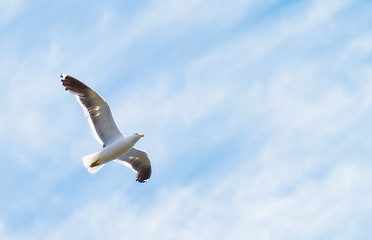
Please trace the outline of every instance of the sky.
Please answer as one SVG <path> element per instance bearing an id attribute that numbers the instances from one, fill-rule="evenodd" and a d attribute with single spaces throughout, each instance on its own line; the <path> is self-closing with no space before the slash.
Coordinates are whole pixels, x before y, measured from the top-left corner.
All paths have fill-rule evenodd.
<path id="1" fill-rule="evenodd" d="M 0 0 L 0 79 L 2 111 L 0 121 L 1 166 L 0 173 L 0 239 L 11 240 L 32 239 L 204 239 L 286 239 L 372 239 L 372 2 L 364 0 L 299 0 L 238 0 L 234 1 L 210 0 L 171 1 L 167 0 L 123 1 L 50 1 Z M 152 176 L 146 184 L 137 183 L 133 171 L 112 161 L 93 176 L 83 167 L 82 156 L 99 151 L 102 147 L 95 140 L 79 104 L 72 95 L 64 91 L 59 78 L 61 72 L 76 77 L 101 94 L 109 103 L 117 124 L 124 134 L 139 132 L 146 135 L 135 146 L 147 151 L 152 162 Z"/>

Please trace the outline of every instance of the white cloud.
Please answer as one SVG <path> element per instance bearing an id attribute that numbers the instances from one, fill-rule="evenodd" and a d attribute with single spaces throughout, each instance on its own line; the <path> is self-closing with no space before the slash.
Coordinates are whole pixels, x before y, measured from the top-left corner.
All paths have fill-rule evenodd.
<path id="1" fill-rule="evenodd" d="M 341 118 L 343 123 L 354 124 L 355 114 L 345 116 L 339 111 L 345 107 L 361 111 L 358 107 L 370 102 L 369 98 L 361 97 L 366 93 L 362 90 L 349 95 L 339 88 L 328 88 L 319 102 L 307 102 L 298 95 L 301 85 L 295 85 L 288 89 L 283 87 L 287 78 L 277 78 L 278 84 L 271 85 L 271 92 L 284 94 L 268 102 L 265 108 L 273 119 L 274 128 L 284 127 L 285 131 L 274 132 L 267 143 L 261 147 L 260 154 L 245 164 L 231 159 L 227 160 L 240 164 L 230 172 L 221 169 L 213 175 L 213 180 L 206 177 L 200 177 L 188 186 L 168 189 L 160 188 L 152 200 L 144 200 L 142 205 L 133 205 L 127 201 L 127 195 L 119 193 L 102 204 L 95 201 L 72 215 L 64 222 L 50 233 L 47 238 L 64 239 L 74 236 L 98 239 L 105 237 L 117 239 L 124 237 L 142 239 L 231 239 L 244 236 L 248 239 L 296 239 L 300 234 L 305 239 L 317 239 L 325 236 L 348 239 L 358 236 L 358 225 L 364 222 L 371 207 L 360 197 L 370 192 L 370 187 L 360 184 L 372 181 L 369 171 L 370 167 L 363 159 L 356 162 L 347 158 L 335 160 L 338 155 L 326 148 L 333 148 L 332 143 L 324 142 L 320 149 L 310 146 L 323 138 L 325 134 L 317 135 L 317 128 L 311 127 L 322 122 L 324 129 L 331 128 L 335 133 L 344 131 L 344 124 L 334 124 Z M 309 119 L 301 114 L 276 110 L 287 104 L 292 104 L 296 100 L 306 108 L 308 103 L 312 114 Z M 310 145 L 303 141 L 302 136 L 298 134 L 298 128 L 305 129 L 305 137 L 314 138 Z M 243 150 L 237 158 L 249 159 L 247 151 Z M 283 98 L 292 100 L 284 103 L 276 101 Z M 275 120 L 277 115 L 284 117 L 282 121 Z M 77 229 L 73 227 L 82 222 Z M 363 99 L 362 103 L 354 99 Z M 105 228 L 99 227 L 105 222 Z M 311 87 L 307 91 L 315 91 Z M 251 91 L 252 96 L 258 94 Z M 329 114 L 325 109 L 332 110 Z M 324 123 L 318 119 L 325 119 Z"/>
<path id="2" fill-rule="evenodd" d="M 149 151 L 154 161 L 154 177 L 146 186 L 136 186 L 134 190 L 127 182 L 118 190 L 111 190 L 107 196 L 71 196 L 67 193 L 59 193 L 61 200 L 78 201 L 77 205 L 56 221 L 40 218 L 29 224 L 43 226 L 18 234 L 6 228 L 0 229 L 0 234 L 21 239 L 28 235 L 48 239 L 94 238 L 127 239 L 231 239 L 244 237 L 248 239 L 296 239 L 301 235 L 305 239 L 333 238 L 352 239 L 359 235 L 359 226 L 365 224 L 372 207 L 369 200 L 371 189 L 365 183 L 371 182 L 369 157 L 372 140 L 368 137 L 372 86 L 365 81 L 371 77 L 366 59 L 371 49 L 368 34 L 349 35 L 344 42 L 338 42 L 333 35 L 321 35 L 330 28 L 337 33 L 345 26 L 339 15 L 351 5 L 351 1 L 313 1 L 308 5 L 295 5 L 294 9 L 301 10 L 286 18 L 281 18 L 274 14 L 259 22 L 256 28 L 244 30 L 205 50 L 201 50 L 198 56 L 177 66 L 154 71 L 153 81 L 128 85 L 119 83 L 114 95 L 108 96 L 116 120 L 126 133 L 140 131 L 146 133 L 146 139 L 139 144 Z M 96 149 L 80 108 L 73 98 L 63 91 L 54 73 L 60 68 L 78 72 L 83 78 L 94 75 L 91 70 L 97 71 L 97 77 L 104 76 L 105 65 L 113 60 L 118 52 L 122 54 L 139 39 L 156 35 L 157 30 L 179 27 L 179 32 L 174 30 L 167 34 L 181 34 L 197 27 L 201 19 L 203 26 L 224 23 L 227 28 L 249 11 L 256 8 L 255 2 L 243 1 L 231 3 L 226 9 L 222 0 L 210 5 L 211 1 L 190 1 L 181 6 L 175 2 L 155 1 L 132 18 L 132 23 L 121 28 L 128 30 L 111 34 L 104 29 L 114 21 L 106 8 L 96 26 L 82 33 L 77 44 L 57 40 L 35 58 L 35 51 L 18 62 L 20 71 L 16 71 L 15 63 L 11 64 L 13 69 L 0 70 L 3 77 L 11 76 L 5 97 L 10 108 L 4 110 L 0 132 L 7 135 L 16 129 L 11 146 L 16 143 L 29 146 L 29 152 L 39 152 L 47 146 L 49 152 L 57 150 L 56 145 L 67 146 L 66 153 L 58 152 L 57 163 L 80 164 L 79 153 Z M 56 184 L 66 185 L 73 172 L 54 172 L 56 165 L 44 169 L 59 175 L 41 188 L 50 191 L 42 197 L 57 195 L 51 188 Z M 183 153 L 202 151 L 206 144 L 222 155 L 210 152 L 214 159 L 208 161 L 202 158 L 187 159 Z M 102 191 L 117 178 L 103 174 L 95 178 L 105 180 L 94 186 L 83 185 L 92 191 Z M 181 175 L 188 171 L 194 176 L 186 182 L 167 183 L 163 176 Z M 107 80 L 103 77 L 88 84 L 103 89 Z M 99 42 L 88 42 L 98 32 L 110 35 Z M 21 151 L 22 156 L 17 157 L 22 165 L 28 165 L 25 151 Z M 78 50 L 86 42 L 92 43 L 90 50 Z M 44 173 L 36 182 L 47 181 L 50 173 Z M 40 73 L 41 65 L 50 61 L 50 68 Z M 41 201 L 34 196 L 25 206 L 35 206 L 31 201 Z M 61 107 L 52 114 L 48 111 L 55 106 Z M 100 57 L 101 68 L 97 69 L 96 58 Z M 144 78 L 149 75 L 145 70 L 139 74 Z M 25 118 L 14 118 L 20 111 Z M 31 76 L 38 76 L 37 80 L 26 80 Z M 88 199 L 86 203 L 80 203 L 77 199 Z M 324 51 L 318 50 L 318 46 L 326 46 Z M 203 170 L 197 164 L 204 161 Z M 69 139 L 59 136 L 62 131 Z M 189 169 L 183 167 L 187 164 L 194 166 Z M 354 81 L 354 71 L 359 80 Z M 78 180 L 88 181 L 85 176 Z M 233 16 L 238 7 L 239 14 Z M 7 125 L 16 126 L 8 130 Z"/>
<path id="3" fill-rule="evenodd" d="M 18 15 L 21 9 L 22 4 L 25 4 L 20 0 L 1 0 L 0 3 L 0 27 L 8 23 Z"/>
<path id="4" fill-rule="evenodd" d="M 257 173 L 246 174 L 242 169 L 235 172 L 234 176 L 218 176 L 212 186 L 204 186 L 200 183 L 183 189 L 168 189 L 160 190 L 155 199 L 143 201 L 143 205 L 133 205 L 126 201 L 127 196 L 121 194 L 111 197 L 104 202 L 95 202 L 84 207 L 52 231 L 46 238 L 51 239 L 65 239 L 72 236 L 82 238 L 100 239 L 105 236 L 114 239 L 128 238 L 149 239 L 229 239 L 243 236 L 247 239 L 296 239 L 299 235 L 303 235 L 305 239 L 316 239 L 326 236 L 348 239 L 355 237 L 358 233 L 355 227 L 362 223 L 367 215 L 364 211 L 371 211 L 371 206 L 365 205 L 365 201 L 358 196 L 368 193 L 371 189 L 361 188 L 359 183 L 372 180 L 367 170 L 353 164 L 343 164 L 330 170 L 322 179 L 308 179 L 306 175 L 299 178 L 297 174 L 284 167 L 276 169 L 267 164 Z M 309 170 L 305 165 L 300 164 L 300 171 L 305 172 Z"/>

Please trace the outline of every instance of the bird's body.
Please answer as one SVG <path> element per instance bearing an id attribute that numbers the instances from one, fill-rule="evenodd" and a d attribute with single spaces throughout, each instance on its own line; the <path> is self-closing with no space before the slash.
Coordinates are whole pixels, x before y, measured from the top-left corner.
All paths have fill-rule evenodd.
<path id="1" fill-rule="evenodd" d="M 97 140 L 103 145 L 103 149 L 101 151 L 83 157 L 83 161 L 84 165 L 90 173 L 95 173 L 107 163 L 115 159 L 117 161 L 126 165 L 136 172 L 137 172 L 137 181 L 144 182 L 150 178 L 151 174 L 151 163 L 147 153 L 134 147 L 137 141 L 145 135 L 137 133 L 126 136 L 121 133 L 114 122 L 109 106 L 105 100 L 98 94 L 86 85 L 74 78 L 68 75 L 62 74 L 62 82 L 66 89 L 66 90 L 77 96 L 78 100 L 86 113 L 93 132 Z"/>
<path id="2" fill-rule="evenodd" d="M 83 157 L 83 161 L 84 165 L 88 170 L 89 172 L 94 173 L 96 172 L 108 162 L 118 158 L 130 150 L 141 137 L 133 133 L 133 135 L 125 136 L 123 135 L 119 137 L 113 142 L 105 147 L 100 151 L 96 153 L 88 155 Z"/>
<path id="3" fill-rule="evenodd" d="M 112 143 L 108 145 L 100 151 L 101 153 L 100 162 L 104 164 L 110 161 L 118 158 L 125 153 L 131 148 L 135 145 L 135 143 L 141 138 L 135 134 L 132 135 L 126 136 L 120 136 L 117 140 Z"/>

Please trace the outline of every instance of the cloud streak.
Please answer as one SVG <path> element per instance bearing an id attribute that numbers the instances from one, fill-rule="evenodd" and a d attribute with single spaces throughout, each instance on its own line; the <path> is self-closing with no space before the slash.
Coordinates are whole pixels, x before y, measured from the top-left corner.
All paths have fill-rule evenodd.
<path id="1" fill-rule="evenodd" d="M 361 19 L 366 22 L 371 20 L 370 14 L 356 16 L 359 10 L 371 6 L 354 1 L 315 1 L 285 4 L 280 1 L 263 4 L 256 1 L 237 1 L 226 7 L 222 1 L 191 1 L 183 4 L 164 1 L 151 1 L 132 14 L 120 17 L 112 6 L 107 6 L 99 13 L 95 23 L 86 28 L 75 26 L 75 30 L 84 29 L 78 37 L 68 34 L 49 42 L 48 46 L 8 63 L 1 61 L 1 66 L 11 65 L 7 70 L 0 70 L 1 78 L 11 80 L 0 83 L 8 89 L 3 97 L 8 103 L 0 123 L 2 136 L 12 136 L 1 141 L 8 148 L 18 145 L 17 150 L 8 150 L 6 156 L 15 162 L 6 164 L 10 170 L 0 188 L 11 191 L 2 201 L 12 206 L 11 210 L 1 209 L 5 213 L 0 221 L 0 235 L 6 239 L 67 239 L 71 238 L 114 239 L 231 239 L 244 237 L 248 239 L 297 239 L 300 234 L 305 239 L 335 238 L 340 239 L 367 239 L 370 235 L 371 187 L 366 184 L 371 181 L 369 157 L 372 140 L 369 136 L 372 85 L 367 82 L 371 75 L 369 58 L 371 51 L 369 27 L 359 24 Z M 126 133 L 142 131 L 147 138 L 138 145 L 149 152 L 154 164 L 154 176 L 144 187 L 127 181 L 134 177 L 119 166 L 106 166 L 102 174 L 92 177 L 80 166 L 80 156 L 98 149 L 77 102 L 62 90 L 55 73 L 64 68 L 100 92 L 111 105 L 116 120 Z M 126 64 L 132 60 L 147 69 L 129 68 Z M 133 77 L 133 81 L 118 81 L 126 75 Z M 19 221 L 13 215 L 21 216 L 27 220 Z M 30 81 L 30 76 L 38 76 L 37 80 Z M 223 38 L 218 32 L 229 33 Z M 194 54 L 180 54 L 191 50 Z M 128 72 L 123 74 L 120 65 Z M 257 10 L 255 17 L 249 15 Z M 98 39 L 89 40 L 98 34 Z"/>

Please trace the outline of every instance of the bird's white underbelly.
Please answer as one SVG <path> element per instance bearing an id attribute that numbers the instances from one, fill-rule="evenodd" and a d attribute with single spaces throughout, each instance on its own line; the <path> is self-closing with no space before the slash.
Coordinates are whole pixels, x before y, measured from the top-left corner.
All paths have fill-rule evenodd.
<path id="1" fill-rule="evenodd" d="M 122 155 L 134 146 L 135 142 L 134 142 L 127 138 L 123 137 L 124 138 L 120 138 L 114 142 L 108 145 L 104 148 L 101 151 L 100 162 L 103 163 L 107 163 L 107 162 L 117 158 Z"/>

